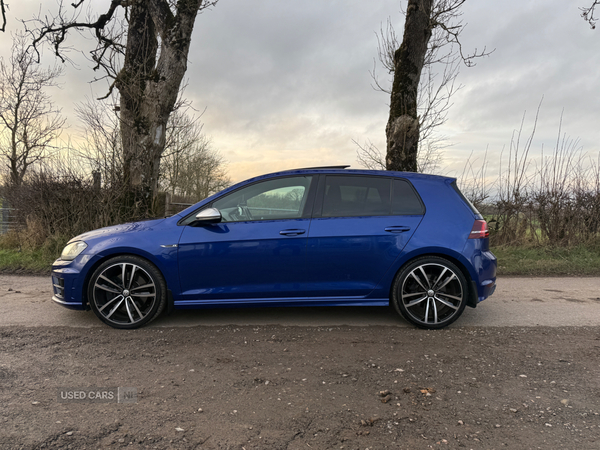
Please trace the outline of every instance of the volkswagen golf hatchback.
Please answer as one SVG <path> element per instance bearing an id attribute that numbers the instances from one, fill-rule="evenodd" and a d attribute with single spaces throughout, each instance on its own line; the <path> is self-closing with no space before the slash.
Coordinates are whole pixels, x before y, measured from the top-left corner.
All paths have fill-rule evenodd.
<path id="1" fill-rule="evenodd" d="M 433 329 L 445 327 L 458 319 L 467 305 L 473 307 L 493 293 L 495 286 L 497 261 L 490 251 L 487 224 L 478 212 L 460 192 L 454 178 L 402 172 L 351 170 L 340 166 L 286 171 L 251 178 L 222 191 L 171 217 L 114 226 L 85 233 L 72 239 L 52 267 L 53 301 L 70 309 L 91 309 L 105 323 L 116 328 L 137 328 L 174 309 L 242 306 L 382 306 L 391 304 L 402 317 L 418 327 Z"/>

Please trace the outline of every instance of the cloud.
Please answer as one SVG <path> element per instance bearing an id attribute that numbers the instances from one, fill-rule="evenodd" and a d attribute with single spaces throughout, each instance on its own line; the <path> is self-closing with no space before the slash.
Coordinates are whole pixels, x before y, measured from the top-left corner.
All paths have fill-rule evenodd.
<path id="1" fill-rule="evenodd" d="M 402 36 L 403 18 L 399 9 L 406 1 L 392 0 L 306 0 L 302 2 L 225 0 L 197 16 L 189 59 L 186 94 L 198 111 L 203 111 L 204 130 L 229 163 L 232 180 L 284 168 L 349 163 L 356 167 L 356 147 L 352 141 L 371 142 L 381 149 L 385 148 L 385 127 L 389 110 L 389 96 L 373 89 L 370 75 L 377 52 L 376 33 L 390 16 L 398 36 Z M 538 124 L 536 148 L 553 146 L 556 140 L 560 118 L 563 113 L 563 132 L 581 139 L 581 145 L 589 152 L 598 151 L 600 139 L 599 114 L 597 95 L 600 82 L 600 54 L 596 49 L 600 31 L 594 31 L 580 18 L 579 3 L 560 0 L 508 0 L 501 2 L 465 2 L 462 21 L 467 25 L 461 37 L 465 52 L 485 47 L 496 50 L 488 57 L 479 60 L 474 68 L 462 68 L 458 80 L 464 87 L 455 95 L 447 123 L 440 131 L 453 145 L 446 152 L 442 171 L 457 172 L 471 152 L 481 156 L 489 147 L 489 158 L 496 158 L 503 147 L 509 145 L 513 131 L 519 128 L 524 111 L 526 128 L 530 130 L 539 101 L 544 98 Z M 94 78 L 84 58 L 78 60 L 80 71 L 68 67 L 63 90 L 54 97 L 75 124 L 72 105 L 90 95 L 89 81 Z M 10 14 L 14 17 L 29 18 L 38 7 L 39 2 L 12 2 Z M 72 36 L 70 43 L 86 52 L 91 42 Z M 105 85 L 93 86 L 96 96 L 104 92 Z M 379 68 L 378 75 L 384 80 L 388 75 Z"/>

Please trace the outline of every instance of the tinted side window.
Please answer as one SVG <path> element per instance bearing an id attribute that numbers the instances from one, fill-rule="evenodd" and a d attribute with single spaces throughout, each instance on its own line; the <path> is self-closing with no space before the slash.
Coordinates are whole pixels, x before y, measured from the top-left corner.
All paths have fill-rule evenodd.
<path id="1" fill-rule="evenodd" d="M 424 214 L 424 208 L 422 203 L 411 184 L 405 180 L 393 180 L 393 190 L 392 213 L 394 215 L 419 215 Z"/>
<path id="2" fill-rule="evenodd" d="M 357 176 L 327 176 L 325 184 L 325 193 L 323 202 L 322 217 L 331 217 L 366 216 L 385 215 L 390 215 L 390 200 L 391 180 L 386 178 Z"/>
<path id="3" fill-rule="evenodd" d="M 305 177 L 292 177 L 270 180 L 256 183 L 238 190 L 213 202 L 212 206 L 220 210 L 223 222 L 228 222 L 254 220 L 269 220 L 295 218 L 301 218 L 306 202 L 312 177 Z"/>

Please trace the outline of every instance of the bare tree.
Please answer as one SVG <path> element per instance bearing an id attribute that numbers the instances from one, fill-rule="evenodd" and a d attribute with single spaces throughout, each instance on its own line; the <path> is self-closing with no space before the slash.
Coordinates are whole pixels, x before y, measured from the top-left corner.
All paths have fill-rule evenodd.
<path id="1" fill-rule="evenodd" d="M 56 85 L 56 80 L 61 74 L 61 69 L 56 67 L 44 69 L 37 64 L 33 55 L 28 51 L 25 39 L 18 35 L 14 37 L 11 58 L 7 61 L 0 57 L 0 124 L 6 130 L 0 134 L 0 155 L 6 158 L 10 174 L 10 180 L 13 185 L 21 185 L 29 167 L 45 158 L 52 142 L 59 136 L 65 121 L 60 114 L 60 110 L 55 108 L 45 89 Z"/>
<path id="2" fill-rule="evenodd" d="M 425 54 L 424 63 L 418 86 L 417 99 L 417 111 L 419 123 L 419 135 L 417 161 L 417 171 L 422 172 L 435 170 L 441 161 L 441 150 L 446 146 L 444 142 L 445 138 L 437 133 L 437 129 L 446 122 L 448 113 L 451 106 L 451 97 L 462 87 L 455 83 L 461 61 L 453 45 L 447 42 L 440 29 L 434 29 Z M 397 50 L 400 46 L 395 30 L 389 18 L 386 28 L 382 27 L 377 35 L 378 41 L 378 54 L 379 60 L 388 73 L 393 75 L 395 71 L 394 57 Z M 360 163 L 366 167 L 386 170 L 386 159 L 384 154 L 370 142 L 364 145 L 359 144 L 358 159 Z M 375 67 L 371 75 L 376 89 L 391 95 L 391 81 L 384 84 L 377 78 Z"/>
<path id="3" fill-rule="evenodd" d="M 426 172 L 430 173 L 434 172 L 440 165 L 442 158 L 440 151 L 442 147 L 438 138 L 430 140 L 424 140 L 420 142 L 417 158 L 417 171 L 422 173 Z M 361 166 L 371 170 L 387 170 L 386 165 L 385 154 L 375 146 L 372 142 L 368 141 L 364 144 L 354 141 L 358 148 L 357 153 L 357 160 Z"/>
<path id="4" fill-rule="evenodd" d="M 175 192 L 188 198 L 199 200 L 203 199 L 223 189 L 231 184 L 231 182 L 224 169 L 224 161 L 217 151 L 211 148 L 209 140 L 194 146 L 193 151 L 189 155 L 185 155 L 181 161 Z"/>
<path id="5" fill-rule="evenodd" d="M 112 95 L 109 102 L 100 102 L 89 99 L 82 103 L 76 105 L 76 113 L 83 126 L 82 140 L 78 146 L 78 153 L 80 158 L 87 162 L 88 169 L 99 178 L 105 187 L 121 187 L 123 183 L 123 153 L 118 108 L 118 99 L 116 95 Z"/>
<path id="6" fill-rule="evenodd" d="M 178 110 L 170 117 L 167 129 L 167 136 L 166 145 L 161 164 L 161 172 L 160 185 L 163 190 L 175 195 L 179 195 L 197 200 L 205 198 L 229 185 L 230 181 L 224 168 L 224 161 L 217 150 L 213 149 L 209 140 L 202 132 L 202 127 L 198 117 L 194 117 L 182 110 Z"/>
<path id="7" fill-rule="evenodd" d="M 391 170 L 418 171 L 417 155 L 422 136 L 430 133 L 445 120 L 450 103 L 449 98 L 455 90 L 454 83 L 457 72 L 456 61 L 461 61 L 468 66 L 474 66 L 474 59 L 489 54 L 485 49 L 479 53 L 476 49 L 472 54 L 464 54 L 460 40 L 460 35 L 464 27 L 460 19 L 461 14 L 460 9 L 466 0 L 408 0 L 404 32 L 402 43 L 398 46 L 394 35 L 386 40 L 380 48 L 385 66 L 394 73 L 390 97 L 390 112 L 386 132 L 387 149 L 386 158 L 386 169 Z M 435 76 L 431 70 L 422 85 L 422 72 L 424 68 L 440 62 L 444 63 L 446 69 L 442 76 L 442 82 L 436 86 L 433 82 Z M 421 85 L 425 86 L 422 90 L 427 97 L 419 110 L 419 89 Z M 422 130 L 421 123 L 427 124 Z M 419 117 L 421 111 L 423 116 Z"/>
<path id="8" fill-rule="evenodd" d="M 95 69 L 101 69 L 111 81 L 110 92 L 115 87 L 120 93 L 120 122 L 123 151 L 123 182 L 131 188 L 132 195 L 150 211 L 157 190 L 161 158 L 166 140 L 167 121 L 175 106 L 180 86 L 187 68 L 189 47 L 196 17 L 199 12 L 216 4 L 218 0 L 148 0 L 144 1 L 112 0 L 104 13 L 80 20 L 81 10 L 87 0 L 79 0 L 68 10 L 61 1 L 58 12 L 53 16 L 38 17 L 33 28 L 29 22 L 30 32 L 34 35 L 33 44 L 36 49 L 44 42 L 49 42 L 59 58 L 66 60 L 65 41 L 71 31 L 90 31 L 98 44 L 91 54 Z"/>
<path id="9" fill-rule="evenodd" d="M 165 149 L 161 158 L 161 170 L 159 180 L 159 188 L 163 191 L 173 194 L 201 199 L 229 185 L 222 159 L 217 151 L 211 148 L 210 142 L 203 133 L 199 117 L 191 115 L 180 98 L 177 109 L 171 114 L 167 123 L 165 145 Z M 100 175 L 103 186 L 120 190 L 122 186 L 124 155 L 120 133 L 118 106 L 118 99 L 114 94 L 109 102 L 100 102 L 89 100 L 76 106 L 77 114 L 83 125 L 83 141 L 78 147 L 78 156 L 85 161 L 88 169 Z"/>
<path id="10" fill-rule="evenodd" d="M 355 140 L 352 141 L 358 146 L 357 155 L 357 160 L 360 165 L 368 169 L 373 170 L 386 170 L 385 161 L 385 157 L 382 153 L 372 142 L 368 141 L 364 144 L 362 144 Z"/>
<path id="11" fill-rule="evenodd" d="M 581 12 L 581 16 L 589 23 L 592 29 L 595 29 L 598 18 L 594 16 L 596 7 L 600 5 L 600 0 L 594 0 L 589 7 L 580 7 Z"/>
<path id="12" fill-rule="evenodd" d="M 172 194 L 184 195 L 179 192 L 180 182 L 180 176 L 188 159 L 198 148 L 202 149 L 207 145 L 208 139 L 203 135 L 202 131 L 203 125 L 199 122 L 199 118 L 187 113 L 182 109 L 177 109 L 170 117 L 167 127 L 167 136 L 165 146 L 161 162 L 161 172 L 160 185 L 163 190 Z"/>

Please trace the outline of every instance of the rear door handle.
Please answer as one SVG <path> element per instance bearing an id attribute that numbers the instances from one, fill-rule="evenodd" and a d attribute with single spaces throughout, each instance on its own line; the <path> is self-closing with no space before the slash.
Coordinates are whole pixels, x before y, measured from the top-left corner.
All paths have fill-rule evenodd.
<path id="1" fill-rule="evenodd" d="M 280 235 L 291 236 L 295 236 L 304 234 L 307 231 L 303 229 L 287 229 L 289 230 L 284 230 L 280 231 Z"/>
<path id="2" fill-rule="evenodd" d="M 386 227 L 385 230 L 386 232 L 397 233 L 402 233 L 410 230 L 410 227 L 406 226 L 392 226 L 390 227 Z"/>

